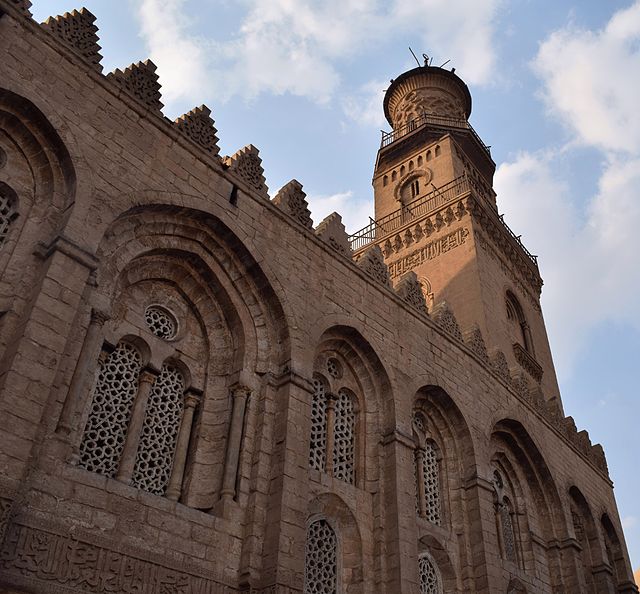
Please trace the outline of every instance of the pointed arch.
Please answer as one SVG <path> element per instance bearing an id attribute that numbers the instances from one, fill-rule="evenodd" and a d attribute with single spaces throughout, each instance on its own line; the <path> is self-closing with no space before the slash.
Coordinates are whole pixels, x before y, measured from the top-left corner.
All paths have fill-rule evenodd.
<path id="1" fill-rule="evenodd" d="M 492 465 L 501 471 L 510 498 L 509 502 L 513 507 L 511 516 L 516 540 L 516 545 L 519 550 L 517 564 L 523 572 L 519 579 L 529 582 L 532 588 L 540 587 L 539 579 L 558 588 L 572 573 L 558 550 L 548 546 L 566 533 L 566 523 L 562 513 L 562 507 L 557 487 L 542 453 L 522 424 L 515 419 L 503 419 L 495 424 L 491 434 Z"/>

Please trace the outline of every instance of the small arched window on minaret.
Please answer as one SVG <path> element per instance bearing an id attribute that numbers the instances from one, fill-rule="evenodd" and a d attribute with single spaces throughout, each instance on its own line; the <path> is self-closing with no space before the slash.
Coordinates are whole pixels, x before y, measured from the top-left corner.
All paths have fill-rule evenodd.
<path id="1" fill-rule="evenodd" d="M 530 328 L 527 322 L 520 304 L 516 297 L 511 291 L 506 291 L 506 303 L 507 317 L 509 321 L 516 329 L 516 339 L 527 352 L 534 355 L 533 343 Z"/>

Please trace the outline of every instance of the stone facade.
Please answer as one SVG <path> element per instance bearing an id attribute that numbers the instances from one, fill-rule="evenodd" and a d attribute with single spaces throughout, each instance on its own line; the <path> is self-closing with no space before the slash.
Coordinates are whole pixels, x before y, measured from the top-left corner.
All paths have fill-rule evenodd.
<path id="1" fill-rule="evenodd" d="M 248 145 L 229 157 L 220 157 L 211 110 L 201 105 L 173 122 L 162 116 L 161 87 L 150 61 L 102 75 L 95 17 L 86 11 L 68 13 L 39 25 L 30 18 L 29 2 L 0 0 L 0 375 L 0 591 L 10 593 L 421 593 L 637 593 L 602 448 L 563 413 L 539 304 L 541 282 L 536 263 L 498 216 L 491 181 L 494 166 L 487 149 L 467 123 L 472 103 L 465 85 L 453 74 L 430 66 L 403 74 L 388 90 L 385 106 L 395 132 L 384 138 L 373 179 L 379 225 L 349 237 L 336 213 L 313 229 L 301 183 L 294 180 L 269 199 L 257 148 Z"/>

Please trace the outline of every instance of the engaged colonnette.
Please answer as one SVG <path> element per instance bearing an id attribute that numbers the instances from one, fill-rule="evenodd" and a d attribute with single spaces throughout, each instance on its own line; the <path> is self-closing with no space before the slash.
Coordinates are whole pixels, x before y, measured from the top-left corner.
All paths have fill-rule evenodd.
<path id="1" fill-rule="evenodd" d="M 500 217 L 492 184 L 495 167 L 490 151 L 470 125 L 471 95 L 455 72 L 424 65 L 398 76 L 387 90 L 383 108 L 393 131 L 384 134 L 373 173 L 376 222 L 349 235 L 336 212 L 314 227 L 301 183 L 293 179 L 270 199 L 258 150 L 250 144 L 229 157 L 221 157 L 210 109 L 201 105 L 172 122 L 163 116 L 159 81 L 149 60 L 103 76 L 95 17 L 85 9 L 35 23 L 26 0 L 0 0 L 0 504 L 0 591 L 41 593 L 260 594 L 636 593 L 603 451 L 564 414 L 540 307 L 541 280 L 536 260 Z"/>

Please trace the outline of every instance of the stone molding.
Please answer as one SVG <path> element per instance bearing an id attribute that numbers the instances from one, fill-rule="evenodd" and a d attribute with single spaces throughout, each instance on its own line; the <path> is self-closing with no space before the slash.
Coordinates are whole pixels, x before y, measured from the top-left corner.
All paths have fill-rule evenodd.
<path id="1" fill-rule="evenodd" d="M 333 212 L 324 219 L 315 229 L 315 234 L 339 253 L 350 258 L 352 257 L 352 252 L 349 240 L 348 235 L 342 222 L 341 216 L 337 213 Z"/>
<path id="2" fill-rule="evenodd" d="M 97 33 L 99 28 L 94 25 L 96 18 L 87 8 L 83 8 L 79 11 L 74 10 L 70 13 L 66 12 L 63 16 L 49 17 L 42 26 L 57 37 L 73 51 L 99 72 L 102 71 L 99 39 Z"/>
<path id="3" fill-rule="evenodd" d="M 272 201 L 277 206 L 289 215 L 293 219 L 308 229 L 313 229 L 313 223 L 306 198 L 306 194 L 302 188 L 302 184 L 296 180 L 292 179 L 280 189 Z"/>
<path id="4" fill-rule="evenodd" d="M 156 112 L 161 113 L 163 105 L 161 101 L 161 86 L 158 81 L 158 76 L 156 73 L 156 65 L 150 60 L 145 61 L 132 64 L 123 71 L 117 69 L 107 75 L 107 79 L 114 81 L 117 85 L 149 109 Z"/>
<path id="5" fill-rule="evenodd" d="M 543 369 L 529 352 L 528 352 L 518 343 L 513 343 L 513 350 L 516 360 L 527 373 L 538 383 L 541 381 L 543 374 Z"/>
<path id="6" fill-rule="evenodd" d="M 9 4 L 15 7 L 19 11 L 28 17 L 32 16 L 30 9 L 33 3 L 29 0 L 7 0 Z M 0 17 L 2 13 L 0 10 Z"/>
<path id="7" fill-rule="evenodd" d="M 223 162 L 230 172 L 234 174 L 262 197 L 268 199 L 269 197 L 261 159 L 259 155 L 259 150 L 254 146 L 250 144 L 239 150 L 231 156 L 227 156 L 223 158 Z"/>
<path id="8" fill-rule="evenodd" d="M 217 157 L 219 153 L 217 130 L 211 117 L 211 111 L 206 105 L 201 105 L 178 117 L 174 122 L 177 128 L 188 138 L 205 151 Z"/>

